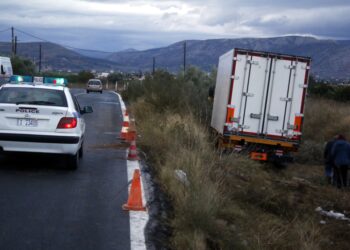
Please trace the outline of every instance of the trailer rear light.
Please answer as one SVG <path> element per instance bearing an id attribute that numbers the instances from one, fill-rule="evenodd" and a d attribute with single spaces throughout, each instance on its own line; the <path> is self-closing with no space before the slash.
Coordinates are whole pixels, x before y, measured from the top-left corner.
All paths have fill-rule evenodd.
<path id="1" fill-rule="evenodd" d="M 226 123 L 233 123 L 234 121 L 234 115 L 235 109 L 233 105 L 228 105 L 227 108 L 227 110 Z"/>
<path id="2" fill-rule="evenodd" d="M 301 132 L 302 120 L 303 116 L 295 116 L 294 125 L 294 132 Z"/>
<path id="3" fill-rule="evenodd" d="M 77 125 L 77 118 L 73 117 L 62 117 L 57 126 L 57 129 L 68 129 L 75 128 Z"/>

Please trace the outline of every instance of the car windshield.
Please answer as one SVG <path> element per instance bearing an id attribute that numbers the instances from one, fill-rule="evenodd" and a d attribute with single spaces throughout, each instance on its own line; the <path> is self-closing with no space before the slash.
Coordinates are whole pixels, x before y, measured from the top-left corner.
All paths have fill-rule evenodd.
<path id="1" fill-rule="evenodd" d="M 65 97 L 64 92 L 61 90 L 47 89 L 31 88 L 5 87 L 0 90 L 0 103 L 23 104 L 43 105 L 52 106 L 56 106 L 67 107 L 67 101 Z"/>
<path id="2" fill-rule="evenodd" d="M 101 85 L 101 82 L 99 81 L 89 81 L 89 85 Z"/>

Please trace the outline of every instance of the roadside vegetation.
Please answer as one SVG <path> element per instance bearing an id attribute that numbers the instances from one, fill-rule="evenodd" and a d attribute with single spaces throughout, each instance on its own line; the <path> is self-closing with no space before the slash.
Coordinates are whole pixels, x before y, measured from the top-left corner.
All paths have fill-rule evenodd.
<path id="1" fill-rule="evenodd" d="M 337 133 L 343 133 L 349 136 L 350 110 L 347 103 L 341 103 L 314 95 L 309 96 L 307 103 L 304 128 L 304 142 L 298 154 L 296 154 L 297 162 L 284 169 L 277 169 L 271 165 L 258 163 L 250 160 L 244 155 L 224 154 L 216 150 L 209 129 L 211 110 L 211 103 L 208 99 L 208 89 L 215 84 L 215 70 L 209 75 L 194 68 L 189 68 L 185 75 L 181 74 L 175 76 L 165 71 L 157 71 L 154 76 L 148 75 L 145 80 L 131 82 L 127 90 L 121 94 L 129 102 L 132 113 L 136 118 L 139 137 L 138 145 L 146 153 L 148 162 L 154 170 L 157 181 L 170 199 L 172 210 L 164 221 L 172 230 L 169 242 L 165 243 L 167 248 L 176 249 L 349 249 L 349 241 L 350 237 L 349 222 L 323 217 L 314 211 L 319 206 L 327 210 L 333 210 L 344 213 L 349 217 L 350 207 L 350 199 L 349 190 L 341 191 L 327 185 L 323 177 L 322 154 L 324 142 Z"/>

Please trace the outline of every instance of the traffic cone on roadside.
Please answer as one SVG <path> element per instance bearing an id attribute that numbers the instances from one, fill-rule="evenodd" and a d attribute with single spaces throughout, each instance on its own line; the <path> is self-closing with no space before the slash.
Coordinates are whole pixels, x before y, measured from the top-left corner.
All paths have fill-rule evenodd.
<path id="1" fill-rule="evenodd" d="M 135 137 L 131 142 L 130 144 L 128 156 L 128 160 L 134 161 L 139 160 L 139 157 L 137 155 L 137 150 Z"/>
<path id="2" fill-rule="evenodd" d="M 129 117 L 127 114 L 123 116 L 123 121 L 122 128 L 120 136 L 120 139 L 126 140 L 128 138 L 129 126 L 130 125 L 129 122 Z"/>
<path id="3" fill-rule="evenodd" d="M 129 115 L 126 113 L 123 118 L 123 126 L 128 127 L 129 127 L 130 124 Z"/>
<path id="4" fill-rule="evenodd" d="M 128 132 L 126 138 L 126 140 L 129 142 L 133 142 L 131 141 L 136 140 L 136 131 L 133 131 L 129 126 Z"/>
<path id="5" fill-rule="evenodd" d="M 120 136 L 119 138 L 125 140 L 126 140 L 126 139 L 128 135 L 128 128 L 124 126 L 123 126 L 121 131 Z"/>
<path id="6" fill-rule="evenodd" d="M 134 172 L 129 195 L 127 203 L 122 206 L 122 207 L 124 210 L 139 211 L 146 211 L 146 209 L 142 202 L 142 194 L 141 185 L 140 170 L 138 169 L 137 168 Z"/>

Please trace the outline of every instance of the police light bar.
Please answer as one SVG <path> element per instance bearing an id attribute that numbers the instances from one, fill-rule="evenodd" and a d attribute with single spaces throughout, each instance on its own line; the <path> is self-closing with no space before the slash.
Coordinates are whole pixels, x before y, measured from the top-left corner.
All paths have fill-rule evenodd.
<path id="1" fill-rule="evenodd" d="M 24 76 L 16 75 L 12 75 L 9 82 L 12 83 L 18 84 L 23 83 L 32 83 L 33 81 L 33 77 L 31 76 Z"/>
<path id="2" fill-rule="evenodd" d="M 34 76 L 33 79 L 33 83 L 35 83 L 36 85 L 40 84 L 38 85 L 43 84 L 44 78 L 45 77 Z"/>
<path id="3" fill-rule="evenodd" d="M 67 79 L 63 78 L 49 77 L 44 77 L 44 84 L 52 85 L 57 86 L 67 86 L 68 84 L 68 83 Z"/>

